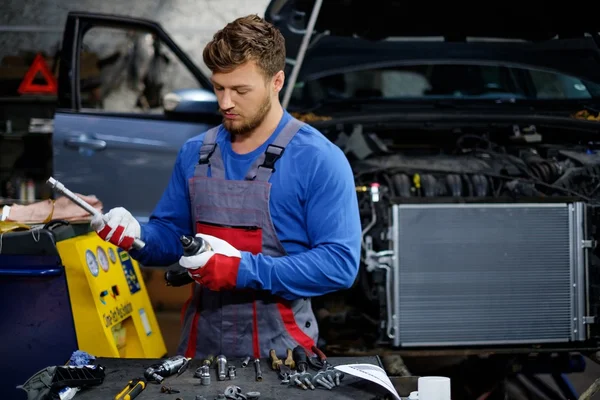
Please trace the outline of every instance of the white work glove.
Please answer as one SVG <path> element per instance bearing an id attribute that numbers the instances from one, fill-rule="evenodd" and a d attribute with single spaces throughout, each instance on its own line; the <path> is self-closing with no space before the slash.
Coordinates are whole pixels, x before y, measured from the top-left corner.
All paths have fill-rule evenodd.
<path id="1" fill-rule="evenodd" d="M 91 222 L 91 226 L 103 240 L 107 241 L 121 248 L 126 251 L 130 250 L 135 239 L 139 239 L 141 235 L 141 227 L 138 221 L 133 217 L 131 213 L 124 208 L 118 207 L 112 209 L 102 216 L 94 216 Z"/>
<path id="2" fill-rule="evenodd" d="M 229 290 L 235 288 L 241 256 L 241 252 L 226 241 L 211 235 L 201 234 L 196 234 L 196 237 L 203 238 L 213 249 L 196 255 L 180 257 L 179 263 L 182 267 L 187 268 L 190 276 L 197 282 L 211 290 L 217 291 L 222 290 Z"/>

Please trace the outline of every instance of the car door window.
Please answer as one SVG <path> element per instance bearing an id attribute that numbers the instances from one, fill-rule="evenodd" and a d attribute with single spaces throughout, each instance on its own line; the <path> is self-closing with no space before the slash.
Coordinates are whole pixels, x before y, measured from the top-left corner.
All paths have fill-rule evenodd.
<path id="1" fill-rule="evenodd" d="M 115 113 L 160 114 L 163 112 L 163 96 L 171 91 L 181 89 L 195 89 L 200 88 L 199 82 L 173 52 L 161 41 L 157 35 L 149 31 L 98 26 L 94 26 L 84 34 L 79 59 L 79 87 L 82 111 L 94 110 Z"/>

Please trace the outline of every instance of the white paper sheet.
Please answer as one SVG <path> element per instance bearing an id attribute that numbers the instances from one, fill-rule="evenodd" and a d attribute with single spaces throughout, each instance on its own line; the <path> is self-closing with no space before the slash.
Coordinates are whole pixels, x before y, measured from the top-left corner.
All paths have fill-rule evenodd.
<path id="1" fill-rule="evenodd" d="M 401 398 L 385 372 L 381 367 L 371 364 L 348 364 L 346 365 L 340 365 L 333 367 L 336 369 L 344 373 L 368 380 L 377 384 L 383 387 L 393 394 L 397 400 L 401 400 Z"/>

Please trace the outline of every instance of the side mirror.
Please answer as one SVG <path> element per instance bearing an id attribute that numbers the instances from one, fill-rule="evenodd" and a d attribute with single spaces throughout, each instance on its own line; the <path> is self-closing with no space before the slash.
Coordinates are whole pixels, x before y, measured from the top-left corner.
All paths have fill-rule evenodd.
<path id="1" fill-rule="evenodd" d="M 219 109 L 216 95 L 212 92 L 205 89 L 182 89 L 166 94 L 163 99 L 163 106 L 166 114 L 192 114 L 196 115 L 200 114 L 219 115 L 218 109 Z"/>

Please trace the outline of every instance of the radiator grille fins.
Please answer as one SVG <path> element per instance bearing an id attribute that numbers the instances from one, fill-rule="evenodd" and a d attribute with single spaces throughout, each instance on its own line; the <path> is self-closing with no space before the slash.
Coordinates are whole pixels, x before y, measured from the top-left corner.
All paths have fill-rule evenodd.
<path id="1" fill-rule="evenodd" d="M 568 206 L 489 206 L 477 205 L 455 206 L 396 206 L 397 270 L 396 336 L 394 342 L 401 346 L 479 344 L 503 344 L 525 342 L 568 341 L 571 337 L 572 323 L 571 231 Z"/>

